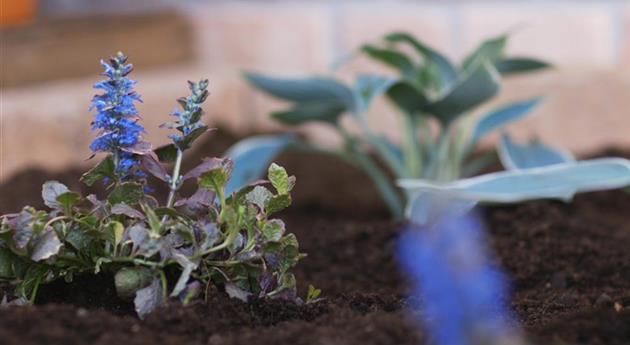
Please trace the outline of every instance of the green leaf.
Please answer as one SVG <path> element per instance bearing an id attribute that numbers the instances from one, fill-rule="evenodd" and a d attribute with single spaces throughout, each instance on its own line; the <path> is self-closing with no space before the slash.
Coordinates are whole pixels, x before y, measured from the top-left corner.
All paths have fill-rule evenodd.
<path id="1" fill-rule="evenodd" d="M 507 35 L 503 35 L 485 41 L 472 53 L 464 59 L 462 66 L 463 70 L 470 73 L 477 69 L 481 65 L 486 62 L 494 63 L 498 61 L 502 58 L 507 41 Z"/>
<path id="2" fill-rule="evenodd" d="M 227 165 L 207 171 L 200 175 L 198 179 L 198 183 L 199 187 L 203 188 L 208 189 L 218 194 L 222 194 L 225 186 L 230 177 L 232 163 L 228 160 Z"/>
<path id="3" fill-rule="evenodd" d="M 246 200 L 251 203 L 257 206 L 260 210 L 264 212 L 266 203 L 274 196 L 267 188 L 260 186 L 256 186 L 253 190 L 246 194 Z"/>
<path id="4" fill-rule="evenodd" d="M 427 105 L 428 101 L 426 97 L 422 92 L 410 83 L 405 81 L 399 81 L 394 84 L 387 90 L 387 94 L 391 101 L 399 107 L 403 111 L 408 114 L 415 114 L 422 110 Z"/>
<path id="5" fill-rule="evenodd" d="M 514 74 L 525 73 L 549 68 L 552 66 L 546 62 L 540 60 L 527 58 L 506 58 L 499 61 L 495 62 L 495 66 L 499 72 L 503 75 L 509 75 Z"/>
<path id="6" fill-rule="evenodd" d="M 162 146 L 154 150 L 154 152 L 157 156 L 160 162 L 166 163 L 173 162 L 176 160 L 177 154 L 177 146 L 174 144 L 170 144 Z"/>
<path id="7" fill-rule="evenodd" d="M 72 192 L 65 192 L 57 197 L 56 200 L 62 207 L 63 210 L 66 215 L 70 215 L 72 213 L 72 209 L 81 198 L 79 194 Z"/>
<path id="8" fill-rule="evenodd" d="M 448 59 L 443 55 L 419 41 L 409 34 L 401 32 L 396 32 L 386 36 L 384 40 L 394 43 L 405 43 L 410 45 L 420 53 L 425 59 L 428 64 L 435 66 L 440 80 L 442 88 L 447 88 L 457 81 L 458 77 L 456 70 Z"/>
<path id="9" fill-rule="evenodd" d="M 283 274 L 280 284 L 281 289 L 294 289 L 296 286 L 296 280 L 295 276 L 291 273 Z"/>
<path id="10" fill-rule="evenodd" d="M 105 226 L 105 235 L 107 239 L 113 246 L 117 246 L 122 240 L 123 234 L 125 229 L 123 224 L 117 221 L 109 221 Z"/>
<path id="11" fill-rule="evenodd" d="M 490 63 L 485 63 L 481 65 L 472 73 L 456 85 L 442 98 L 428 105 L 424 110 L 433 115 L 446 127 L 460 115 L 470 110 L 494 96 L 498 91 L 500 86 L 499 75 L 494 67 Z"/>
<path id="12" fill-rule="evenodd" d="M 160 219 L 156 213 L 154 209 L 153 209 L 149 206 L 145 204 L 141 204 L 141 206 L 147 218 L 147 221 L 151 229 L 153 235 L 156 236 L 160 236 L 162 233 L 162 223 Z"/>
<path id="13" fill-rule="evenodd" d="M 115 167 L 112 155 L 109 155 L 94 167 L 87 172 L 83 174 L 80 180 L 87 185 L 90 186 L 106 177 L 113 181 L 116 180 Z"/>
<path id="14" fill-rule="evenodd" d="M 246 79 L 254 86 L 271 95 L 284 100 L 299 103 L 307 103 L 326 102 L 336 104 L 343 104 L 348 109 L 352 109 L 354 102 L 352 90 L 342 83 L 330 78 L 314 77 L 299 79 L 277 78 L 270 77 L 250 72 L 245 74 Z"/>
<path id="15" fill-rule="evenodd" d="M 318 289 L 314 287 L 315 286 L 309 284 L 308 290 L 306 298 L 306 302 L 308 303 L 313 301 L 319 298 L 321 294 L 321 289 Z"/>
<path id="16" fill-rule="evenodd" d="M 404 54 L 400 52 L 390 49 L 380 48 L 370 45 L 366 45 L 361 46 L 361 51 L 363 52 L 373 59 L 377 60 L 386 65 L 394 68 L 398 70 L 400 74 L 406 76 L 413 75 L 415 71 L 415 67 L 412 61 Z"/>
<path id="17" fill-rule="evenodd" d="M 57 181 L 48 181 L 43 184 L 42 189 L 42 197 L 44 201 L 45 205 L 53 209 L 62 209 L 63 205 L 56 199 L 61 195 L 69 192 L 69 189 L 63 184 Z"/>
<path id="18" fill-rule="evenodd" d="M 268 201 L 265 206 L 265 208 L 267 215 L 271 215 L 285 209 L 291 205 L 291 198 L 289 194 L 282 194 L 271 197 Z"/>
<path id="19" fill-rule="evenodd" d="M 126 267 L 119 270 L 114 276 L 114 280 L 117 293 L 119 297 L 126 300 L 132 298 L 137 291 L 147 286 L 152 282 L 154 275 L 150 270 L 144 267 Z"/>
<path id="20" fill-rule="evenodd" d="M 281 239 L 285 232 L 285 225 L 282 221 L 277 219 L 273 219 L 268 221 L 263 225 L 262 232 L 265 238 L 269 241 L 276 242 Z"/>
<path id="21" fill-rule="evenodd" d="M 45 279 L 48 273 L 48 267 L 44 265 L 38 264 L 31 264 L 26 270 L 24 278 L 19 284 L 16 288 L 16 292 L 18 296 L 22 297 L 28 300 L 32 303 L 35 299 L 35 294 L 40 284 L 45 281 Z"/>
<path id="22" fill-rule="evenodd" d="M 15 258 L 15 254 L 11 253 L 9 249 L 2 247 L 0 247 L 0 278 L 7 279 L 11 279 L 15 278 L 14 264 Z"/>
<path id="23" fill-rule="evenodd" d="M 191 147 L 194 141 L 207 131 L 208 131 L 208 127 L 206 126 L 202 126 L 193 130 L 180 141 L 178 141 L 176 145 L 182 150 L 185 150 Z"/>
<path id="24" fill-rule="evenodd" d="M 279 194 L 287 194 L 291 191 L 295 184 L 295 179 L 290 178 L 284 168 L 273 162 L 269 167 L 268 172 L 268 179 L 272 184 Z"/>
<path id="25" fill-rule="evenodd" d="M 80 252 L 84 253 L 88 250 L 90 245 L 94 239 L 85 231 L 79 227 L 71 227 L 65 237 L 64 240 L 65 243 L 69 243 L 73 248 Z"/>
<path id="26" fill-rule="evenodd" d="M 275 119 L 287 125 L 298 125 L 310 122 L 321 122 L 328 123 L 333 125 L 337 124 L 339 117 L 347 108 L 344 104 L 334 100 L 330 100 L 326 101 L 322 101 L 305 103 L 298 103 L 292 108 L 286 111 L 273 112 L 271 116 Z"/>
<path id="27" fill-rule="evenodd" d="M 144 195 L 144 189 L 142 185 L 138 183 L 132 182 L 125 182 L 115 187 L 115 188 L 111 193 L 108 198 L 108 202 L 112 205 L 123 203 L 132 206 L 137 204 L 141 200 Z"/>

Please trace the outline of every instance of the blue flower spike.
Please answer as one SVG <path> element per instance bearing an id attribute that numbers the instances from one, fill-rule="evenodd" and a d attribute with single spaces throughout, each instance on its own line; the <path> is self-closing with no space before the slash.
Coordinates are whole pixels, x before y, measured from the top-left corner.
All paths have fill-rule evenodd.
<path id="1" fill-rule="evenodd" d="M 410 225 L 400 239 L 398 245 L 398 259 L 403 269 L 408 275 L 413 288 L 413 294 L 423 302 L 424 308 L 421 312 L 421 322 L 435 345 L 490 345 L 523 344 L 514 321 L 504 304 L 507 293 L 505 281 L 499 269 L 492 265 L 486 251 L 483 240 L 483 227 L 478 217 L 470 213 L 465 215 L 457 215 L 445 214 L 432 224 L 424 226 Z"/>
<path id="2" fill-rule="evenodd" d="M 93 152 L 110 152 L 114 158 L 118 178 L 122 180 L 128 180 L 144 176 L 140 170 L 137 156 L 149 153 L 151 149 L 150 144 L 142 140 L 144 129 L 138 122 L 140 117 L 134 103 L 142 101 L 140 97 L 133 89 L 137 81 L 126 78 L 133 69 L 133 64 L 127 64 L 127 58 L 121 51 L 107 61 L 100 60 L 105 72 L 101 74 L 107 78 L 94 84 L 94 88 L 104 92 L 96 95 L 92 99 L 90 110 L 96 110 L 95 118 L 91 125 L 93 130 L 98 131 L 98 135 L 89 146 Z"/>
<path id="3" fill-rule="evenodd" d="M 196 139 L 209 128 L 200 121 L 203 114 L 202 104 L 210 94 L 207 89 L 209 84 L 208 80 L 204 79 L 196 83 L 190 81 L 188 82 L 191 93 L 188 97 L 182 97 L 177 100 L 182 109 L 174 111 L 171 115 L 177 118 L 176 122 L 166 123 L 160 126 L 164 128 L 178 129 L 181 134 L 174 134 L 169 136 L 180 150 L 185 150 L 189 148 L 194 140 Z"/>

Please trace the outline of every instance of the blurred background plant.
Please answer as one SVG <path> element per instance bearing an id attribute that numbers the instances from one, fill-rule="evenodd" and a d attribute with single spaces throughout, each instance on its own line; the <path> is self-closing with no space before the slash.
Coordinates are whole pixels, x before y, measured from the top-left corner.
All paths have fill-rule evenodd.
<path id="1" fill-rule="evenodd" d="M 477 144 L 485 135 L 527 115 L 540 100 L 536 98 L 504 105 L 480 116 L 472 117 L 472 111 L 495 96 L 500 88 L 501 76 L 537 71 L 550 66 L 545 62 L 530 58 L 504 56 L 508 36 L 501 36 L 485 41 L 466 57 L 460 65 L 455 65 L 442 54 L 407 33 L 395 32 L 385 36 L 383 45 L 364 44 L 360 51 L 376 61 L 394 69 L 400 74 L 396 77 L 371 74 L 359 74 L 351 87 L 336 79 L 315 77 L 300 79 L 280 79 L 253 73 L 245 75 L 251 84 L 269 94 L 293 104 L 289 110 L 271 113 L 274 119 L 287 125 L 301 125 L 311 122 L 319 122 L 331 125 L 345 141 L 341 150 L 330 152 L 362 169 L 370 176 L 394 216 L 400 217 L 404 204 L 389 177 L 390 173 L 398 179 L 424 179 L 439 182 L 447 182 L 473 175 L 497 163 L 494 151 L 475 157 L 470 157 Z M 370 127 L 366 115 L 372 102 L 384 95 L 396 105 L 402 118 L 399 129 L 402 142 L 400 146 Z M 352 135 L 341 123 L 342 114 L 349 114 L 360 129 L 360 135 Z M 365 148 L 375 152 L 387 167 L 386 171 L 381 170 Z M 320 150 L 318 146 L 306 143 L 309 150 Z M 401 48 L 412 48 L 414 55 L 405 53 Z"/>
<path id="2" fill-rule="evenodd" d="M 201 75 L 209 76 L 213 92 L 210 102 L 211 127 L 223 126 L 239 132 L 277 130 L 286 128 L 268 118 L 269 111 L 280 109 L 280 104 L 249 87 L 239 76 L 242 69 L 294 75 L 306 71 L 327 75 L 332 63 L 346 57 L 364 42 L 377 42 L 385 32 L 404 31 L 409 32 L 453 61 L 460 61 L 484 38 L 501 33 L 511 33 L 506 56 L 536 56 L 557 66 L 531 77 L 525 76 L 506 80 L 496 100 L 478 109 L 482 113 L 503 104 L 549 95 L 532 116 L 510 126 L 509 132 L 517 141 L 537 135 L 545 142 L 580 154 L 593 152 L 612 145 L 630 145 L 630 122 L 626 113 L 630 83 L 630 8 L 622 1 L 590 1 L 534 2 L 518 0 L 491 2 L 476 0 L 451 2 L 374 0 L 358 2 L 322 1 L 275 1 L 143 0 L 125 1 L 39 0 L 31 18 L 17 26 L 3 20 L 0 79 L 1 112 L 0 179 L 5 180 L 26 167 L 60 170 L 71 164 L 86 164 L 82 158 L 91 155 L 87 145 L 93 138 L 87 133 L 90 86 L 95 60 L 118 50 L 124 50 L 141 67 L 134 73 L 145 82 L 137 86 L 145 101 L 137 109 L 148 116 L 143 120 L 146 128 L 153 128 L 162 122 L 160 117 L 148 115 L 169 113 L 173 106 L 171 100 L 180 94 L 180 82 Z M 389 137 L 395 145 L 402 143 L 397 118 L 387 102 L 376 100 L 366 120 L 378 134 Z M 342 140 L 324 124 L 310 124 L 299 130 L 313 141 L 328 148 L 338 148 Z M 353 76 L 367 72 L 385 73 L 361 55 L 340 67 L 337 75 L 346 82 L 354 82 Z M 145 138 L 158 145 L 169 142 L 157 131 L 153 131 Z M 483 149 L 499 141 L 496 134 L 479 142 Z M 2 0 L 3 14 L 7 5 L 25 4 L 29 1 Z M 38 136 L 24 136 L 28 128 L 39 127 Z M 345 119 L 350 134 L 355 134 L 360 130 Z"/>

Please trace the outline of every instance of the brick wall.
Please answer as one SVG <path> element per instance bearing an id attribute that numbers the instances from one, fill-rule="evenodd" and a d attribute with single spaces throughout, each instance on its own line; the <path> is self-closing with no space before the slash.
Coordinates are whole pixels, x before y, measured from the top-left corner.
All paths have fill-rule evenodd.
<path id="1" fill-rule="evenodd" d="M 630 146 L 630 2 L 622 1 L 390 1 L 196 1 L 178 3 L 192 25 L 196 47 L 196 62 L 148 70 L 139 65 L 134 77 L 140 81 L 138 89 L 146 101 L 139 107 L 152 140 L 164 142 L 165 131 L 155 129 L 175 105 L 174 98 L 186 93 L 185 79 L 211 78 L 211 92 L 207 108 L 211 120 L 238 130 L 279 128 L 267 117 L 268 111 L 282 105 L 252 90 L 242 80 L 241 71 L 246 69 L 288 75 L 306 73 L 329 74 L 332 63 L 349 55 L 362 42 L 376 40 L 391 29 L 409 31 L 457 60 L 485 37 L 511 32 L 512 36 L 508 49 L 511 53 L 545 58 L 557 65 L 553 71 L 508 80 L 497 103 L 543 94 L 548 99 L 532 118 L 512 126 L 511 131 L 521 138 L 537 135 L 550 142 L 580 152 L 591 151 L 604 146 L 617 145 Z M 32 164 L 58 170 L 70 163 L 81 164 L 89 154 L 87 146 L 92 137 L 87 128 L 91 118 L 87 110 L 94 78 L 88 77 L 0 90 L 2 123 L 1 179 Z M 388 134 L 396 135 L 398 123 L 386 105 L 376 104 L 370 121 Z M 359 71 L 379 71 L 383 69 L 355 58 L 336 72 L 343 77 L 348 77 Z M 334 135 L 321 126 L 313 125 L 305 129 L 317 140 L 332 146 L 338 142 Z M 95 61 L 94 77 L 100 72 Z"/>

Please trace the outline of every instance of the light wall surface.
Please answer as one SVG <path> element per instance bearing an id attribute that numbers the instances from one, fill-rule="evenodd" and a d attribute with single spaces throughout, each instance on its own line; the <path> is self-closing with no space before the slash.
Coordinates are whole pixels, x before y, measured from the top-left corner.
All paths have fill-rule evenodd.
<path id="1" fill-rule="evenodd" d="M 175 99 L 187 93 L 185 80 L 209 77 L 211 94 L 206 105 L 207 121 L 241 132 L 282 129 L 267 116 L 271 110 L 280 110 L 284 105 L 251 89 L 242 79 L 242 71 L 249 70 L 282 75 L 334 74 L 348 81 L 359 72 L 387 71 L 361 58 L 351 58 L 333 72 L 332 66 L 351 57 L 361 43 L 378 41 L 385 33 L 395 30 L 408 31 L 458 61 L 483 39 L 510 32 L 509 53 L 547 59 L 555 65 L 554 70 L 506 80 L 499 98 L 489 106 L 540 95 L 547 99 L 532 117 L 510 126 L 510 132 L 522 140 L 536 136 L 552 144 L 578 152 L 591 152 L 609 146 L 630 147 L 630 1 L 620 1 L 290 1 L 160 1 L 160 7 L 176 5 L 191 27 L 194 60 L 149 68 L 137 65 L 132 78 L 139 81 L 137 89 L 145 101 L 139 107 L 148 136 L 156 144 L 165 143 L 167 132 L 156 128 L 176 106 Z M 88 146 L 94 134 L 88 130 L 92 115 L 87 108 L 94 91 L 91 86 L 101 71 L 95 60 L 93 75 L 0 88 L 0 179 L 5 179 L 24 168 L 36 166 L 59 170 L 69 165 L 84 164 L 90 154 Z M 397 139 L 399 130 L 398 117 L 386 103 L 380 101 L 371 110 L 370 122 L 379 130 Z M 323 126 L 310 125 L 302 129 L 315 139 L 327 145 L 338 145 L 339 139 Z M 132 11 L 151 11 L 155 5 L 145 1 L 132 7 Z M 126 51 L 134 49 L 121 40 L 121 46 L 111 49 Z M 8 54 L 3 46 L 1 68 Z M 49 6 L 43 8 L 57 16 L 55 9 Z M 106 9 L 79 8 L 77 12 Z M 76 8 L 71 1 L 67 1 L 67 9 Z M 496 137 L 484 143 L 489 146 Z"/>

